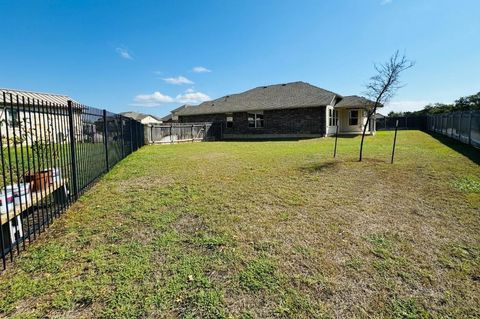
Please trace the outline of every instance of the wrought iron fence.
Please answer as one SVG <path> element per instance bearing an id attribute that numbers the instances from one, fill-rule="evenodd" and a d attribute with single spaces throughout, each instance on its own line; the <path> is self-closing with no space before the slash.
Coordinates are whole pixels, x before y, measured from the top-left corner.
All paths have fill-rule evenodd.
<path id="1" fill-rule="evenodd" d="M 136 150 L 144 144 L 143 125 L 135 120 L 102 110 L 69 101 L 65 104 L 61 104 L 3 92 L 0 96 L 0 162 L 1 167 L 0 188 L 0 252 L 4 270 L 8 260 L 12 261 L 16 255 L 25 249 L 26 245 L 34 240 L 100 176 L 124 157 Z"/>
<path id="2" fill-rule="evenodd" d="M 428 116 L 427 121 L 427 130 L 448 136 L 449 137 L 471 145 L 480 148 L 480 111 L 464 111 L 462 112 L 457 112 L 437 114 Z"/>
<path id="3" fill-rule="evenodd" d="M 153 124 L 145 127 L 145 135 L 149 143 L 161 143 L 165 144 L 168 143 L 191 142 L 196 141 L 215 140 L 220 139 L 221 135 L 217 123 L 164 123 L 160 124 Z"/>
<path id="4" fill-rule="evenodd" d="M 396 125 L 396 121 L 398 120 L 398 129 L 408 129 L 412 130 L 416 129 L 423 130 L 426 128 L 426 120 L 427 120 L 425 116 L 398 116 L 394 117 L 388 117 L 376 118 L 376 130 L 394 130 Z"/>

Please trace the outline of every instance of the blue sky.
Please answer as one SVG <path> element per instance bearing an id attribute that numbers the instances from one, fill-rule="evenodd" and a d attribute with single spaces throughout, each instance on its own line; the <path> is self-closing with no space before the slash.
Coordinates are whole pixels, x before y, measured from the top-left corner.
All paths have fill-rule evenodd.
<path id="1" fill-rule="evenodd" d="M 1 23 L 0 66 L 0 87 L 66 94 L 83 103 L 117 112 L 131 110 L 163 115 L 185 102 L 193 103 L 263 85 L 301 80 L 344 95 L 362 94 L 365 84 L 374 73 L 373 62 L 384 62 L 397 48 L 417 63 L 415 67 L 404 73 L 402 79 L 406 86 L 400 90 L 385 111 L 418 109 L 428 102 L 450 102 L 459 97 L 480 91 L 480 1 L 476 0 L 355 0 L 321 1 L 281 0 L 127 1 L 86 0 L 82 1 L 14 1 L 0 0 Z"/>

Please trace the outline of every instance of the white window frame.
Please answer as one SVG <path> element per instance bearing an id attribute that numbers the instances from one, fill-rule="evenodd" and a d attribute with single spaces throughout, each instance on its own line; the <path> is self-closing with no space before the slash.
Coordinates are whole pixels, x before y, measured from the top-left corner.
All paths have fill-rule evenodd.
<path id="1" fill-rule="evenodd" d="M 358 126 L 360 122 L 360 110 L 356 109 L 351 109 L 353 110 L 349 110 L 349 126 Z M 351 120 L 354 119 L 356 119 L 357 124 L 351 124 Z M 355 117 L 352 116 L 352 112 L 356 112 L 357 116 Z"/>
<path id="2" fill-rule="evenodd" d="M 233 128 L 233 113 L 226 113 L 226 127 L 229 128 Z M 229 123 L 231 123 L 230 125 L 229 127 Z"/>
<path id="3" fill-rule="evenodd" d="M 248 112 L 247 115 L 248 127 L 251 128 L 263 128 L 265 127 L 263 111 L 259 111 L 255 112 Z M 253 114 L 254 126 L 250 126 L 250 118 Z M 259 116 L 260 114 L 261 118 Z M 258 124 L 261 123 L 261 125 Z"/>
<path id="4" fill-rule="evenodd" d="M 331 108 L 328 109 L 329 121 L 329 126 L 337 126 L 338 124 L 338 110 Z"/>

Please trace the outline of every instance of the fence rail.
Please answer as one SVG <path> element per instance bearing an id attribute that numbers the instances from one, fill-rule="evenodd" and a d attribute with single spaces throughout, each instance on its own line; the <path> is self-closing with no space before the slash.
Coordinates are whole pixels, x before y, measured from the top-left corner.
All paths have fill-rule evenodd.
<path id="1" fill-rule="evenodd" d="M 220 129 L 216 123 L 164 123 L 162 124 L 154 124 L 145 127 L 145 134 L 146 140 L 150 143 L 158 143 L 163 144 L 199 141 L 219 139 L 221 133 Z"/>
<path id="2" fill-rule="evenodd" d="M 426 128 L 426 124 L 427 118 L 424 116 L 409 116 L 411 117 L 403 116 L 398 116 L 394 117 L 385 117 L 376 119 L 376 130 L 395 130 L 396 121 L 398 120 L 398 129 L 416 129 L 423 130 Z"/>
<path id="3" fill-rule="evenodd" d="M 464 111 L 462 112 L 457 112 L 437 114 L 428 116 L 427 121 L 427 130 L 438 133 L 471 145 L 480 149 L 480 111 Z"/>
<path id="4" fill-rule="evenodd" d="M 143 125 L 137 121 L 109 112 L 69 101 L 65 105 L 3 92 L 0 96 L 0 175 L 0 256 L 5 270 L 8 259 L 11 261 L 35 239 L 101 175 L 123 158 L 144 144 Z"/>

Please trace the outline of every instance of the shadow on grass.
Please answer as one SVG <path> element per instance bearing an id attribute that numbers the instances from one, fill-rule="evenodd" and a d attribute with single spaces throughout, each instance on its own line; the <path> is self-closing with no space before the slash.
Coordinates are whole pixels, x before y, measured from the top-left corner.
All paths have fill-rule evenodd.
<path id="1" fill-rule="evenodd" d="M 224 138 L 219 141 L 226 142 L 273 142 L 294 141 L 299 141 L 313 139 L 317 139 L 321 137 L 322 136 L 318 136 L 314 137 L 261 137 L 247 138 L 249 137 L 241 138 Z"/>
<path id="2" fill-rule="evenodd" d="M 304 166 L 299 167 L 299 170 L 309 172 L 321 172 L 338 169 L 340 162 L 338 161 L 327 161 L 329 162 L 314 163 Z"/>
<path id="3" fill-rule="evenodd" d="M 436 133 L 430 132 L 426 132 L 431 136 L 443 144 L 461 154 L 467 157 L 476 164 L 480 165 L 480 150 L 470 145 L 461 142 L 451 138 Z"/>

